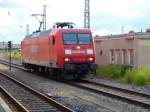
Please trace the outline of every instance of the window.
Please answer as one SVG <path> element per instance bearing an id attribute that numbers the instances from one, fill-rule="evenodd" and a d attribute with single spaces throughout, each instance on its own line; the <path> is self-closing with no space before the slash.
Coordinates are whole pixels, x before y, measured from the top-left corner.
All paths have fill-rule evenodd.
<path id="1" fill-rule="evenodd" d="M 121 55 L 120 50 L 115 50 L 115 54 L 116 58 L 115 57 L 116 61 L 115 59 L 116 62 L 114 63 L 119 64 L 121 64 Z"/>
<path id="2" fill-rule="evenodd" d="M 92 44 L 92 39 L 90 34 L 85 34 L 79 33 L 81 34 L 75 33 L 65 33 L 64 32 L 63 37 L 64 44 Z"/>
<path id="3" fill-rule="evenodd" d="M 90 34 L 78 34 L 78 38 L 79 44 L 91 44 L 91 40 L 92 42 Z"/>
<path id="4" fill-rule="evenodd" d="M 110 64 L 114 64 L 115 61 L 114 50 L 110 50 Z"/>
<path id="5" fill-rule="evenodd" d="M 124 49 L 123 52 L 123 64 L 128 65 L 129 64 L 128 61 L 129 63 L 128 59 L 129 61 L 128 53 L 126 49 Z"/>
<path id="6" fill-rule="evenodd" d="M 64 44 L 77 44 L 77 38 L 76 34 L 71 34 L 67 33 L 69 34 L 64 34 L 63 37 Z"/>
<path id="7" fill-rule="evenodd" d="M 134 64 L 134 58 L 133 49 L 128 50 L 129 52 L 129 64 L 132 65 Z"/>
<path id="8" fill-rule="evenodd" d="M 101 49 L 99 53 L 101 56 L 103 53 L 103 51 Z"/>
<path id="9" fill-rule="evenodd" d="M 122 57 L 122 64 L 126 64 L 126 50 L 122 50 L 122 54 L 123 52 Z"/>

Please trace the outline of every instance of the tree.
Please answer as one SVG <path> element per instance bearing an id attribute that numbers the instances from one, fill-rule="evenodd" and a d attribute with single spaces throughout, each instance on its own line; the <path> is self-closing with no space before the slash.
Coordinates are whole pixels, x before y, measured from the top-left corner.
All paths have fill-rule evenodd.
<path id="1" fill-rule="evenodd" d="M 148 28 L 147 27 L 146 32 L 150 32 L 150 28 Z"/>
<path id="2" fill-rule="evenodd" d="M 129 34 L 134 33 L 134 30 L 130 30 L 129 33 Z"/>

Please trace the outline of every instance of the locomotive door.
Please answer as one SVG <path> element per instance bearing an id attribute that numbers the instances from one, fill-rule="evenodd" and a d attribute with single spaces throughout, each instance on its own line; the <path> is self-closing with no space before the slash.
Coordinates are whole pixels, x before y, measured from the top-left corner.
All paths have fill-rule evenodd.
<path id="1" fill-rule="evenodd" d="M 55 59 L 55 38 L 56 37 L 52 36 L 50 38 L 51 45 L 50 46 L 50 61 L 51 67 L 55 67 L 56 66 Z"/>

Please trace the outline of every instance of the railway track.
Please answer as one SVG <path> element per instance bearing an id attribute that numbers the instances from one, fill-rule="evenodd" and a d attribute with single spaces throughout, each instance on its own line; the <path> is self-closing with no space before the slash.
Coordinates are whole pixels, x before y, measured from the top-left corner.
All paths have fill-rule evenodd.
<path id="1" fill-rule="evenodd" d="M 134 91 L 126 90 L 128 89 L 119 88 L 111 86 L 109 86 L 102 84 L 97 83 L 88 81 L 86 80 L 81 80 L 80 82 L 78 81 L 76 82 L 62 81 L 63 83 L 71 85 L 85 90 L 91 91 L 91 92 L 106 96 L 117 99 L 122 101 L 127 102 L 131 104 L 135 104 L 133 105 L 137 106 L 150 110 L 150 95 L 147 94 Z"/>
<path id="2" fill-rule="evenodd" d="M 27 68 L 26 70 L 23 66 L 22 68 L 22 65 L 14 63 L 11 63 L 11 67 L 17 68 L 18 69 L 25 70 L 26 72 Z M 10 63 L 9 62 L 4 60 L 0 60 L 0 63 L 5 65 L 9 66 Z"/>
<path id="3" fill-rule="evenodd" d="M 7 112 L 8 109 L 8 112 L 21 112 L 21 109 L 18 108 L 16 104 L 12 101 L 10 97 L 8 96 L 7 95 L 4 91 L 3 93 L 3 89 L 1 90 L 0 91 L 0 99 L 2 99 L 2 103 L 3 103 L 4 100 L 4 105 L 2 104 L 2 106 L 4 110 L 6 110 L 6 112 Z M 6 108 L 5 107 L 6 104 Z M 0 112 L 1 112 L 1 111 L 0 110 Z"/>
<path id="4" fill-rule="evenodd" d="M 117 87 L 106 85 L 94 82 L 93 82 L 86 80 L 82 80 L 77 82 L 65 81 L 60 81 L 63 83 L 68 84 L 72 86 L 74 86 L 78 88 L 90 91 L 94 93 L 95 93 L 106 96 L 117 99 L 118 100 L 120 100 L 128 103 L 133 104 L 140 107 L 150 110 L 150 95 L 148 94 L 143 93 L 135 91 L 130 90 Z M 18 69 L 22 69 L 22 68 L 19 64 Z M 17 68 L 17 65 L 14 65 L 15 68 Z"/>
<path id="5" fill-rule="evenodd" d="M 3 95 L 12 101 L 21 112 L 62 112 L 72 112 L 74 111 L 56 101 L 39 92 L 28 86 L 20 82 L 6 74 L 2 73 L 0 73 L 0 90 Z"/>

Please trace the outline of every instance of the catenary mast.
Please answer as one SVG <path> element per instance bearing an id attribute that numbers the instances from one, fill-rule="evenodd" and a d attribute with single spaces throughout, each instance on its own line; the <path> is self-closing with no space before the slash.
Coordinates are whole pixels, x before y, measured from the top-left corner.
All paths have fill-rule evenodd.
<path id="1" fill-rule="evenodd" d="M 85 0 L 85 4 L 84 13 L 84 28 L 90 28 L 90 0 Z"/>
<path id="2" fill-rule="evenodd" d="M 47 30 L 46 29 L 46 5 L 43 5 L 43 31 Z"/>

